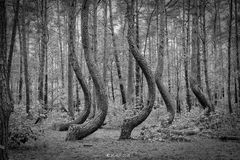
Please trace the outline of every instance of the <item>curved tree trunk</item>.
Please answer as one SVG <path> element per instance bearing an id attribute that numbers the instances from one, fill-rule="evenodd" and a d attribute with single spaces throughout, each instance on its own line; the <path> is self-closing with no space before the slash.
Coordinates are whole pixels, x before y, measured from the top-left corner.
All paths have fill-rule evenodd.
<path id="1" fill-rule="evenodd" d="M 68 131 L 67 135 L 66 140 L 80 140 L 96 131 L 99 127 L 100 128 L 104 121 L 106 117 L 108 108 L 108 99 L 102 76 L 100 74 L 94 62 L 93 54 L 90 53 L 89 40 L 88 26 L 89 6 L 91 2 L 90 0 L 84 0 L 82 3 L 81 18 L 82 22 L 81 25 L 82 43 L 84 51 L 86 62 L 91 76 L 93 80 L 94 85 L 96 89 L 96 94 L 97 104 L 99 109 L 94 118 L 85 123 L 81 125 L 71 125 Z M 72 0 L 70 5 L 76 5 L 76 0 Z"/>
<path id="2" fill-rule="evenodd" d="M 155 73 L 155 79 L 158 89 L 161 94 L 167 108 L 167 110 L 169 113 L 168 123 L 170 124 L 173 122 L 175 114 L 175 109 L 174 111 L 175 105 L 175 104 L 170 94 L 167 89 L 164 85 L 162 81 L 163 65 L 164 44 L 164 8 L 165 2 L 164 0 L 160 0 L 160 5 L 159 3 L 160 9 L 160 26 L 159 39 L 158 50 L 159 48 L 158 55 L 158 62 L 157 67 Z M 158 3 L 157 4 L 158 6 Z"/>
<path id="3" fill-rule="evenodd" d="M 202 105 L 203 109 L 208 109 L 207 112 L 208 113 L 212 111 L 212 107 L 211 103 L 207 97 L 205 95 L 201 89 L 201 84 L 199 84 L 198 75 L 198 63 L 197 65 L 198 58 L 197 47 L 198 31 L 197 33 L 198 28 L 197 21 L 198 21 L 197 10 L 197 0 L 194 0 L 194 6 L 193 17 L 192 40 L 192 48 L 191 65 L 191 69 L 190 82 L 190 86 L 192 91 L 198 100 L 201 105 Z"/>
<path id="4" fill-rule="evenodd" d="M 71 65 L 81 86 L 84 94 L 85 102 L 85 106 L 83 110 L 78 117 L 78 118 L 70 122 L 66 123 L 57 123 L 53 125 L 53 129 L 56 130 L 60 131 L 64 131 L 68 130 L 69 126 L 72 124 L 80 124 L 84 123 L 90 113 L 91 103 L 91 94 L 89 90 L 88 91 L 88 86 L 86 80 L 85 82 L 84 77 L 81 72 L 80 66 L 79 66 L 75 52 L 76 51 L 71 51 L 70 56 L 71 61 Z"/>
<path id="5" fill-rule="evenodd" d="M 91 104 L 91 94 L 88 88 L 87 82 L 84 80 L 84 76 L 82 75 L 80 66 L 79 65 L 75 51 L 75 41 L 76 27 L 75 29 L 76 24 L 75 9 L 76 8 L 74 0 L 69 7 L 69 46 L 69 52 L 70 52 L 69 56 L 70 64 L 73 69 L 80 84 L 82 88 L 84 94 L 85 102 L 85 106 L 83 110 L 79 116 L 78 117 L 78 118 L 70 122 L 66 123 L 59 123 L 53 124 L 53 129 L 56 130 L 60 131 L 64 131 L 68 130 L 69 126 L 72 124 L 80 124 L 84 123 L 88 116 L 90 112 Z"/>
<path id="6" fill-rule="evenodd" d="M 151 111 L 154 104 L 155 96 L 155 86 L 154 77 L 152 72 L 146 61 L 142 55 L 139 52 L 138 48 L 136 44 L 136 40 L 134 36 L 134 29 L 133 22 L 134 24 L 133 17 L 133 3 L 129 0 L 125 2 L 127 2 L 127 9 L 128 29 L 128 33 L 127 37 L 131 53 L 142 70 L 146 78 L 148 86 L 148 99 L 145 107 L 141 110 L 139 114 L 133 117 L 124 119 L 123 124 L 121 128 L 121 134 L 119 139 L 130 139 L 131 137 L 131 133 L 134 128 L 140 124 L 147 118 Z"/>

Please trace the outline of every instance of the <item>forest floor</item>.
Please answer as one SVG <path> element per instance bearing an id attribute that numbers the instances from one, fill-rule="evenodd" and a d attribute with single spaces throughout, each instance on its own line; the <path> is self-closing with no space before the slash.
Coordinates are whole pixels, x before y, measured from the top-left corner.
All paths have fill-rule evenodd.
<path id="1" fill-rule="evenodd" d="M 131 159 L 135 160 L 148 159 L 159 159 L 163 160 L 168 159 L 175 160 L 179 159 L 180 160 L 184 159 L 191 160 L 199 159 L 205 160 L 209 159 L 224 160 L 222 159 L 231 160 L 240 160 L 240 141 L 226 141 L 226 142 L 215 139 L 204 138 L 196 135 L 191 137 L 191 142 L 167 142 L 151 141 L 136 139 L 119 141 L 120 130 L 112 129 L 102 128 L 97 131 L 83 140 L 77 141 L 65 141 L 66 133 L 68 132 L 61 132 L 48 129 L 45 130 L 44 136 L 41 136 L 38 140 L 31 143 L 27 143 L 20 147 L 9 151 L 10 160 L 70 160 L 115 159 Z M 137 138 L 140 133 L 140 128 L 136 128 L 132 134 L 133 138 Z"/>

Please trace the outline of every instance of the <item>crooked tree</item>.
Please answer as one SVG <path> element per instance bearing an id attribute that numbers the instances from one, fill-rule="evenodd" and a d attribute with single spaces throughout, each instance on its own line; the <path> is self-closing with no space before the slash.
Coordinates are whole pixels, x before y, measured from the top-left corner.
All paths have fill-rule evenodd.
<path id="1" fill-rule="evenodd" d="M 72 1 L 68 2 L 68 20 L 69 18 L 68 26 L 68 30 L 69 36 L 68 34 L 69 50 L 70 65 L 75 73 L 76 77 L 82 88 L 84 94 L 85 102 L 85 106 L 83 110 L 78 117 L 74 120 L 67 123 L 59 123 L 53 124 L 53 129 L 56 130 L 60 131 L 64 131 L 68 130 L 69 126 L 72 124 L 83 124 L 89 115 L 91 106 L 91 94 L 88 88 L 87 82 L 85 80 L 83 75 L 81 71 L 81 68 L 78 62 L 76 54 L 76 48 L 75 44 L 76 34 L 76 9 L 76 1 L 74 0 L 70 0 Z"/>
<path id="2" fill-rule="evenodd" d="M 207 96 L 203 93 L 199 79 L 199 67 L 198 60 L 199 62 L 198 47 L 198 17 L 197 4 L 198 0 L 195 0 L 193 1 L 194 5 L 193 14 L 192 33 L 192 46 L 191 65 L 191 73 L 189 79 L 190 77 L 190 86 L 192 91 L 201 105 L 202 105 L 203 109 L 207 109 L 207 111 L 206 113 L 213 111 L 212 105 Z"/>
<path id="3" fill-rule="evenodd" d="M 92 53 L 91 52 L 90 48 L 89 35 L 88 27 L 89 13 L 89 6 L 91 2 L 90 0 L 83 0 L 82 2 L 81 17 L 81 26 L 82 44 L 84 51 L 84 53 L 89 72 L 92 78 L 94 86 L 96 90 L 96 97 L 98 109 L 94 118 L 80 125 L 71 125 L 69 128 L 67 135 L 66 140 L 80 140 L 96 131 L 99 127 L 101 127 L 106 117 L 108 108 L 108 98 L 105 85 L 104 84 L 103 78 L 94 62 L 94 58 Z M 72 0 L 69 2 L 71 5 L 76 5 L 76 0 Z M 72 13 L 74 15 L 75 15 L 73 11 Z"/>
<path id="4" fill-rule="evenodd" d="M 132 130 L 140 124 L 147 118 L 151 111 L 154 104 L 155 98 L 155 85 L 154 76 L 148 64 L 143 55 L 141 55 L 139 51 L 137 46 L 136 41 L 134 34 L 134 21 L 133 17 L 134 7 L 134 1 L 130 0 L 126 0 L 127 6 L 127 10 L 126 17 L 128 21 L 128 29 L 127 38 L 129 46 L 130 53 L 128 54 L 132 54 L 138 64 L 143 72 L 143 73 L 146 78 L 148 86 L 148 98 L 146 104 L 142 110 L 136 115 L 132 117 L 124 119 L 123 123 L 121 127 L 121 132 L 119 140 L 120 139 L 130 139 Z"/>
<path id="5" fill-rule="evenodd" d="M 161 11 L 160 12 L 160 22 L 159 33 L 158 38 L 159 36 L 158 53 L 158 60 L 157 67 L 155 73 L 155 79 L 158 89 L 161 94 L 167 108 L 167 110 L 169 113 L 168 123 L 171 124 L 173 121 L 175 114 L 175 109 L 174 111 L 175 105 L 175 104 L 170 94 L 167 89 L 164 85 L 162 81 L 163 67 L 163 63 L 164 63 L 163 59 L 164 53 L 164 41 L 165 35 L 164 37 L 165 31 L 164 32 L 165 23 L 164 25 L 165 15 L 165 11 L 164 7 L 165 3 L 165 0 L 160 0 L 160 4 L 157 0 L 156 2 L 158 6 L 158 3 L 160 7 L 159 11 L 157 8 L 157 12 Z"/>

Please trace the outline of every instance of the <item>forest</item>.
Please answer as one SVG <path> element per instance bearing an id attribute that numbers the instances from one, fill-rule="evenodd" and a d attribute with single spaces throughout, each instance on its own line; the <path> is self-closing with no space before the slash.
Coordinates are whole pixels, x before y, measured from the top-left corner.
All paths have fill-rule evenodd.
<path id="1" fill-rule="evenodd" d="M 194 159 L 229 159 L 236 160 L 240 159 L 240 52 L 239 46 L 240 18 L 240 1 L 236 0 L 0 0 L 0 160 L 27 160 L 34 159 L 38 160 L 113 159 Z"/>

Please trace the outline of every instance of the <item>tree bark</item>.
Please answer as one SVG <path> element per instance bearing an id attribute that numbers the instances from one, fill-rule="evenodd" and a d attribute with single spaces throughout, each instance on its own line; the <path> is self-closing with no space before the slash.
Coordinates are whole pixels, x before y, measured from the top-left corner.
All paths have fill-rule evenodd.
<path id="1" fill-rule="evenodd" d="M 44 96 L 44 108 L 47 109 L 48 101 L 48 37 L 47 39 L 48 33 L 47 18 L 47 10 L 48 6 L 47 8 L 48 3 L 46 2 L 49 0 L 45 0 L 44 3 L 44 14 L 43 12 L 44 16 L 44 29 L 43 33 L 44 31 L 46 35 L 45 39 L 46 37 L 45 42 L 45 77 L 44 92 L 45 93 Z"/>
<path id="2" fill-rule="evenodd" d="M 8 83 L 8 79 L 7 74 L 8 76 L 7 69 L 7 25 L 6 8 L 6 4 L 5 0 L 0 0 L 0 51 L 0 100 L 0 147 L 1 145 L 0 152 L 0 159 L 3 160 L 8 160 L 8 146 L 9 126 L 9 118 L 11 113 L 13 109 L 13 105 L 11 101 L 11 94 Z"/>
<path id="3" fill-rule="evenodd" d="M 81 26 L 82 44 L 84 51 L 86 62 L 91 76 L 93 80 L 94 85 L 96 89 L 96 95 L 98 107 L 99 109 L 94 118 L 85 123 L 81 125 L 74 125 L 70 126 L 70 127 L 67 134 L 66 140 L 80 140 L 96 131 L 99 127 L 101 127 L 106 117 L 108 108 L 108 99 L 106 89 L 104 83 L 103 78 L 100 74 L 99 70 L 94 62 L 93 54 L 90 53 L 89 40 L 88 24 L 89 10 L 89 6 L 91 2 L 90 0 L 85 0 L 82 2 L 81 19 Z M 73 6 L 76 2 L 76 0 L 71 0 Z"/>
<path id="4" fill-rule="evenodd" d="M 167 21 L 168 23 L 167 18 L 167 16 L 165 16 L 165 23 L 166 37 L 166 47 L 167 61 L 168 59 L 167 66 L 167 75 L 168 87 L 168 91 L 171 95 L 171 74 L 170 70 L 171 72 L 170 62 L 169 47 L 169 41 L 168 34 L 168 30 Z"/>
<path id="5" fill-rule="evenodd" d="M 159 36 L 158 53 L 158 62 L 157 67 L 155 73 L 155 79 L 158 89 L 161 94 L 166 106 L 168 113 L 169 113 L 168 122 L 170 125 L 173 121 L 175 113 L 174 108 L 175 108 L 175 104 L 170 94 L 167 89 L 164 85 L 162 81 L 163 65 L 164 47 L 165 43 L 164 45 L 165 35 L 164 37 L 165 32 L 164 27 L 165 29 L 165 22 L 164 24 L 165 19 L 165 15 L 166 16 L 164 11 L 165 11 L 164 7 L 165 3 L 165 0 L 160 0 L 159 2 L 160 10 L 159 8 L 160 16 L 160 22 L 159 33 L 158 38 Z M 157 4 L 155 5 L 158 5 L 158 1 Z M 158 13 L 158 8 L 157 11 Z"/>
<path id="6" fill-rule="evenodd" d="M 139 114 L 133 117 L 124 119 L 123 123 L 121 127 L 121 132 L 119 140 L 120 139 L 130 139 L 131 137 L 131 133 L 134 128 L 140 124 L 147 118 L 151 111 L 154 104 L 155 98 L 155 85 L 154 76 L 151 70 L 143 56 L 144 55 L 141 55 L 136 44 L 136 40 L 134 36 L 134 28 L 133 24 L 134 22 L 133 15 L 134 7 L 133 2 L 132 0 L 128 0 L 124 2 L 128 3 L 127 4 L 127 11 L 128 29 L 127 39 L 128 41 L 130 52 L 134 57 L 136 61 L 142 70 L 146 78 L 148 86 L 148 99 L 146 105 L 139 113 Z"/>
<path id="7" fill-rule="evenodd" d="M 135 67 L 135 75 L 136 79 L 135 77 L 136 82 L 135 87 L 136 103 L 136 105 L 142 102 L 140 94 L 140 85 L 141 79 L 140 68 L 138 64 L 136 62 Z M 136 11 L 135 9 L 136 17 L 135 16 L 136 24 L 136 44 L 138 48 L 139 51 L 140 49 L 140 44 L 139 29 L 139 13 L 138 4 L 138 0 L 135 0 L 136 4 Z"/>
<path id="8" fill-rule="evenodd" d="M 110 25 L 112 37 L 113 44 L 114 50 L 114 57 L 117 70 L 118 77 L 119 81 L 119 86 L 121 94 L 122 102 L 123 105 L 126 104 L 126 100 L 125 87 L 124 87 L 122 75 L 121 70 L 121 65 L 119 60 L 117 47 L 116 43 L 116 39 L 115 37 L 113 24 L 112 11 L 112 3 L 111 5 L 112 0 L 109 0 L 109 4 L 110 20 Z"/>
<path id="9" fill-rule="evenodd" d="M 239 45 L 238 26 L 239 21 L 238 20 L 238 11 L 237 0 L 234 0 L 235 8 L 235 35 L 236 51 L 236 56 L 237 60 L 236 58 L 237 64 L 237 74 L 238 90 L 237 88 L 238 92 L 238 107 L 240 104 L 240 62 L 239 49 Z"/>
<path id="10" fill-rule="evenodd" d="M 25 82 L 26 98 L 26 113 L 29 114 L 30 114 L 30 92 L 29 87 L 30 89 L 29 80 L 28 63 L 28 53 L 27 49 L 26 34 L 26 25 L 25 18 L 26 18 L 25 14 L 26 0 L 23 0 L 23 7 L 21 21 L 22 19 L 22 37 L 23 43 L 22 41 L 23 45 L 23 54 L 24 70 L 24 78 Z"/>
<path id="11" fill-rule="evenodd" d="M 195 49 L 197 53 L 196 59 L 197 61 L 197 70 L 196 70 L 197 72 L 196 79 L 199 86 L 202 91 L 201 76 L 201 61 L 200 57 L 201 59 L 200 46 L 200 40 L 199 35 L 200 37 L 199 26 L 199 6 L 200 6 L 199 4 L 200 0 L 195 0 L 196 2 L 196 6 L 195 4 L 194 10 L 196 10 L 196 16 L 194 16 L 193 20 L 195 24 L 194 24 L 196 28 L 195 27 L 196 35 L 198 37 L 194 37 L 196 38 L 196 42 L 194 46 L 196 47 Z"/>
<path id="12" fill-rule="evenodd" d="M 111 61 L 111 69 L 110 73 L 111 79 L 111 87 L 112 99 L 114 103 L 115 101 L 115 97 L 114 88 L 114 84 L 113 71 L 113 63 L 112 65 L 113 61 Z"/>
<path id="13" fill-rule="evenodd" d="M 57 3 L 57 13 L 58 29 L 59 45 L 60 54 L 61 70 L 61 76 L 62 88 L 66 87 L 65 86 L 64 77 L 64 68 L 63 53 L 62 40 L 61 27 L 60 12 L 60 4 L 59 6 L 60 0 L 58 0 Z"/>
<path id="14" fill-rule="evenodd" d="M 97 12 L 98 6 L 97 1 L 93 1 L 93 13 L 92 17 L 93 21 L 93 36 L 92 38 L 93 46 L 94 60 L 96 64 L 98 64 L 97 59 L 97 53 L 98 55 L 97 48 L 98 43 L 97 38 L 97 27 L 98 29 L 97 22 Z M 94 86 L 93 85 L 92 94 L 92 106 L 91 111 L 89 116 L 89 120 L 90 119 L 94 118 L 96 111 L 97 107 L 96 102 L 96 90 Z"/>
<path id="15" fill-rule="evenodd" d="M 192 105 L 190 90 L 189 74 L 188 68 L 190 67 L 188 67 L 189 63 L 190 49 L 190 5 L 191 1 L 189 0 L 188 1 L 188 3 L 187 22 L 188 20 L 187 25 L 187 38 L 186 42 L 187 46 L 187 56 L 184 63 L 186 63 L 183 65 L 187 65 L 187 72 L 184 74 L 188 74 L 186 84 L 186 96 L 187 96 L 186 98 L 188 107 L 187 110 L 189 112 L 191 111 Z M 185 78 L 186 80 L 186 77 Z"/>
<path id="16" fill-rule="evenodd" d="M 105 0 L 103 1 L 103 5 L 104 11 L 103 9 L 104 25 L 104 41 L 103 56 L 103 79 L 106 86 L 107 88 L 107 66 L 108 60 L 107 55 L 108 57 L 107 52 L 107 22 L 108 24 L 107 17 L 107 0 Z"/>
<path id="17" fill-rule="evenodd" d="M 44 108 L 47 109 L 48 101 L 48 49 L 47 42 L 48 44 L 47 40 L 48 41 L 47 39 L 45 43 L 46 47 L 45 45 L 46 49 L 45 47 L 45 77 L 44 92 Z M 44 33 L 45 31 L 47 35 L 48 34 L 47 21 L 47 0 L 45 1 L 44 12 L 44 17 L 45 21 L 44 28 Z"/>
<path id="18" fill-rule="evenodd" d="M 20 104 L 22 100 L 22 93 L 23 79 L 23 75 L 22 77 L 23 73 L 23 50 L 22 37 L 20 25 L 20 23 L 18 23 L 18 29 L 19 39 L 20 55 L 19 61 L 20 61 L 19 77 L 19 82 L 18 95 L 19 93 L 18 97 L 19 99 L 18 103 Z"/>
<path id="19" fill-rule="evenodd" d="M 45 30 L 44 9 L 46 8 L 44 7 L 45 3 L 46 0 L 42 0 L 41 5 L 41 14 L 42 12 L 41 17 L 41 48 L 39 56 L 39 68 L 38 85 L 38 99 L 41 104 L 43 104 L 44 100 L 44 93 L 43 95 L 44 87 L 43 89 L 44 83 L 44 72 L 45 58 L 46 44 L 46 40 L 47 36 Z"/>
<path id="20" fill-rule="evenodd" d="M 182 32 L 182 43 L 183 47 L 184 61 L 184 70 L 185 78 L 186 94 L 186 98 L 187 110 L 190 111 L 191 103 L 190 95 L 189 84 L 189 75 L 188 68 L 189 70 L 188 63 L 188 53 L 186 45 L 186 37 L 185 26 L 186 28 L 185 21 L 185 0 L 183 0 L 183 15 Z M 188 20 L 189 22 L 189 19 Z"/>
<path id="21" fill-rule="evenodd" d="M 229 23 L 228 38 L 228 81 L 227 85 L 228 97 L 228 105 L 229 113 L 230 113 L 234 112 L 232 110 L 231 95 L 231 44 L 232 28 L 232 8 L 233 0 L 230 0 L 229 5 L 229 15 L 230 15 L 229 19 Z"/>
<path id="22" fill-rule="evenodd" d="M 75 8 L 73 8 L 77 6 L 68 6 L 69 7 L 68 10 L 69 8 L 68 15 L 68 30 L 69 34 L 68 39 L 69 37 L 68 42 L 68 113 L 71 118 L 74 119 L 74 114 L 73 97 L 73 70 L 71 64 L 71 54 L 70 56 L 72 49 L 73 51 L 73 47 L 71 43 L 70 42 L 70 36 L 71 32 L 74 32 L 72 31 L 73 27 L 69 25 L 74 25 L 76 24 L 72 24 L 70 23 L 75 23 L 75 18 L 71 16 L 76 16 L 74 12 L 74 15 L 70 15 L 72 14 L 70 10 L 70 8 L 75 11 Z M 71 2 L 66 2 L 69 3 L 68 5 L 70 5 Z M 74 2 L 72 1 L 72 3 L 76 3 Z M 75 44 L 75 40 L 74 38 L 74 42 Z M 73 18 L 74 22 L 72 20 Z"/>

